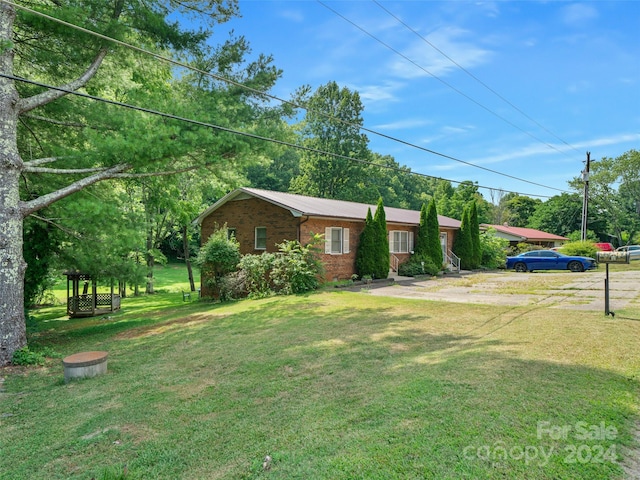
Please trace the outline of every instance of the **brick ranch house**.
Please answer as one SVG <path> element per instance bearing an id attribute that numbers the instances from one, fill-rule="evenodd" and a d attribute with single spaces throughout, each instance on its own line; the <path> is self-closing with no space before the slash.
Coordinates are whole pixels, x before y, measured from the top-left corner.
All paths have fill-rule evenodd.
<path id="1" fill-rule="evenodd" d="M 313 234 L 324 234 L 325 248 L 321 256 L 327 280 L 349 279 L 356 272 L 355 261 L 359 238 L 364 227 L 368 208 L 374 216 L 377 206 L 373 205 L 328 199 L 250 188 L 239 188 L 228 194 L 204 211 L 195 221 L 201 226 L 201 241 L 203 245 L 214 231 L 225 224 L 240 244 L 240 254 L 258 254 L 277 251 L 276 245 L 286 240 L 297 240 L 303 244 L 309 243 Z M 409 259 L 413 249 L 413 242 L 420 219 L 420 211 L 385 207 L 386 220 L 389 237 L 391 265 L 390 269 L 396 271 L 399 264 Z M 451 250 L 455 234 L 460 227 L 460 221 L 439 215 L 440 238 L 445 260 L 451 261 Z"/>

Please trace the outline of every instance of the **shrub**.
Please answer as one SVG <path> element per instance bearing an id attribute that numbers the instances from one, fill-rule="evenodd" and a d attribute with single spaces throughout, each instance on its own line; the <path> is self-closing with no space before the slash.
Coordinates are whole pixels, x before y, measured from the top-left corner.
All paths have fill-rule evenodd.
<path id="1" fill-rule="evenodd" d="M 364 228 L 360 235 L 360 239 L 357 250 L 355 263 L 358 274 L 361 278 L 367 275 L 372 275 L 376 268 L 375 255 L 375 242 L 376 234 L 375 229 L 378 227 L 374 223 L 370 208 L 369 207 L 367 214 Z"/>
<path id="2" fill-rule="evenodd" d="M 489 229 L 480 235 L 480 243 L 482 256 L 481 259 L 481 265 L 487 268 L 496 269 L 494 268 L 504 267 L 506 260 L 506 256 L 507 248 L 509 244 L 508 240 L 495 236 L 495 229 Z"/>
<path id="3" fill-rule="evenodd" d="M 564 244 L 562 247 L 562 253 L 566 255 L 575 256 L 585 256 L 587 257 L 596 258 L 597 250 L 594 243 L 590 241 L 577 241 Z"/>
<path id="4" fill-rule="evenodd" d="M 13 355 L 12 363 L 15 365 L 23 365 L 21 366 L 36 365 L 41 366 L 45 364 L 45 357 L 44 353 L 40 352 L 31 351 L 28 346 L 22 348 L 15 351 Z"/>
<path id="5" fill-rule="evenodd" d="M 436 275 L 441 270 L 440 266 L 436 266 L 429 256 L 425 255 L 414 255 L 410 260 L 399 265 L 398 274 L 402 276 L 431 275 Z"/>
<path id="6" fill-rule="evenodd" d="M 245 288 L 250 298 L 260 298 L 270 296 L 273 292 L 270 277 L 270 273 L 276 256 L 272 253 L 265 252 L 260 255 L 247 254 L 242 257 L 239 264 L 239 268 L 244 272 Z"/>
<path id="7" fill-rule="evenodd" d="M 220 291 L 219 284 L 222 277 L 236 269 L 240 259 L 239 244 L 234 237 L 229 238 L 227 232 L 226 223 L 223 227 L 215 231 L 200 250 L 196 258 L 195 263 L 200 267 L 202 276 L 205 285 L 213 290 L 214 296 L 220 296 Z"/>
<path id="8" fill-rule="evenodd" d="M 290 294 L 301 293 L 312 290 L 317 288 L 319 284 L 319 278 L 322 272 L 322 265 L 317 256 L 317 245 L 321 240 L 320 236 L 314 235 L 311 243 L 303 247 L 298 241 L 286 241 L 278 245 L 280 251 L 275 256 L 270 276 L 278 294 Z"/>
<path id="9" fill-rule="evenodd" d="M 247 296 L 246 280 L 245 271 L 237 271 L 235 272 L 231 272 L 218 279 L 218 283 L 219 297 L 220 301 L 227 301 L 236 300 Z"/>

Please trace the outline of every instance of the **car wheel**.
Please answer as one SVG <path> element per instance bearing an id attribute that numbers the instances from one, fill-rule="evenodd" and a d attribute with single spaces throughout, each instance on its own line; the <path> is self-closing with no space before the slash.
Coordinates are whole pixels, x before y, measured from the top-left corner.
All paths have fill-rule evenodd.
<path id="1" fill-rule="evenodd" d="M 527 267 L 525 263 L 521 262 L 519 262 L 514 265 L 514 270 L 517 272 L 525 272 L 527 271 Z"/>
<path id="2" fill-rule="evenodd" d="M 583 264 L 578 261 L 573 261 L 568 264 L 568 269 L 573 272 L 583 272 L 584 268 Z"/>

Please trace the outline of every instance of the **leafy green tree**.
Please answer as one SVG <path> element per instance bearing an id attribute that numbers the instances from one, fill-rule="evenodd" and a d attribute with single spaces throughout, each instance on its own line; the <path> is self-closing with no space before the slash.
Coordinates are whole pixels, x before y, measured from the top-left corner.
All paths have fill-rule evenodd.
<path id="1" fill-rule="evenodd" d="M 536 208 L 534 213 L 529 219 L 528 227 L 540 230 L 562 236 L 567 236 L 572 232 L 581 229 L 582 207 L 582 198 L 576 193 L 563 193 L 547 200 L 539 204 Z"/>
<path id="2" fill-rule="evenodd" d="M 388 236 L 385 211 L 382 197 L 378 202 L 373 221 L 375 228 L 373 231 L 374 235 L 373 246 L 373 259 L 374 263 L 372 275 L 375 278 L 383 279 L 388 277 L 390 261 L 389 241 Z"/>
<path id="3" fill-rule="evenodd" d="M 529 224 L 529 220 L 533 215 L 536 209 L 542 202 L 541 200 L 522 195 L 510 193 L 506 195 L 503 201 L 506 211 L 506 220 L 510 226 L 519 227 L 525 227 Z"/>
<path id="4" fill-rule="evenodd" d="M 374 221 L 369 207 L 365 221 L 365 225 L 360 235 L 358 247 L 356 254 L 356 270 L 361 278 L 368 275 L 373 276 L 376 270 L 375 253 L 375 244 L 377 225 Z"/>
<path id="5" fill-rule="evenodd" d="M 593 230 L 601 241 L 609 241 L 611 234 L 617 238 L 617 243 L 621 245 L 633 240 L 636 233 L 640 231 L 640 150 L 631 150 L 615 158 L 604 158 L 600 160 L 591 162 L 589 182 L 590 199 L 588 225 L 590 230 Z M 577 189 L 582 189 L 583 183 L 581 179 L 574 179 L 570 184 Z"/>
<path id="6" fill-rule="evenodd" d="M 367 137 L 359 132 L 363 122 L 362 116 L 363 107 L 358 92 L 352 92 L 346 87 L 340 88 L 335 81 L 322 86 L 309 98 L 300 99 L 307 109 L 305 118 L 300 127 L 303 146 L 309 148 L 301 153 L 300 174 L 292 180 L 290 189 L 292 192 L 325 198 L 344 199 L 358 198 L 358 184 L 364 178 L 365 166 L 356 160 L 368 160 L 370 156 Z M 342 156 L 340 158 L 320 152 L 328 152 Z"/>
<path id="7" fill-rule="evenodd" d="M 182 90 L 172 78 L 174 69 L 150 57 L 107 42 L 101 38 L 53 23 L 3 2 L 0 6 L 0 69 L 6 76 L 0 79 L 0 188 L 0 237 L 5 259 L 0 267 L 0 319 L 0 366 L 9 363 L 14 351 L 25 345 L 23 229 L 24 218 L 46 209 L 62 199 L 101 181 L 124 177 L 166 174 L 190 168 L 207 168 L 216 176 L 235 170 L 230 165 L 250 162 L 260 144 L 246 138 L 241 140 L 226 132 L 213 133 L 208 128 L 134 112 L 72 96 L 68 92 L 83 89 L 91 94 L 189 117 L 226 126 L 251 112 L 251 121 L 242 122 L 249 129 L 259 133 L 280 124 L 279 112 L 274 113 L 259 95 L 250 94 L 236 86 L 228 87 L 212 83 L 207 88 L 195 78 L 185 74 Z M 75 2 L 35 2 L 39 10 L 110 37 L 144 46 L 157 52 L 189 59 L 218 59 L 209 70 L 231 73 L 239 82 L 268 90 L 279 76 L 279 71 L 271 67 L 269 58 L 264 56 L 249 65 L 241 58 L 246 49 L 241 39 L 232 39 L 216 51 L 206 45 L 212 28 L 239 13 L 236 0 L 184 1 L 179 2 L 124 0 L 80 0 Z M 206 22 L 205 29 L 189 31 L 173 20 L 174 15 L 199 13 Z M 48 88 L 14 80 L 13 74 L 63 88 Z"/>
<path id="8" fill-rule="evenodd" d="M 51 265 L 55 260 L 56 252 L 60 246 L 58 231 L 55 227 L 28 218 L 25 224 L 25 236 L 29 241 L 25 242 L 24 257 L 29 266 L 25 273 L 24 288 L 25 305 L 29 306 L 38 303 L 42 298 L 46 289 L 52 287 L 55 283 L 56 278 L 51 276 Z"/>

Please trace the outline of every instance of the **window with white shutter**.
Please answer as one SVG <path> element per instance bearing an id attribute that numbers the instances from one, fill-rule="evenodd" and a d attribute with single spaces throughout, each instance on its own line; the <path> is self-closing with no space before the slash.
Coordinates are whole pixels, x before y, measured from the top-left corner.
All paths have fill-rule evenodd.
<path id="1" fill-rule="evenodd" d="M 349 229 L 340 227 L 327 227 L 325 230 L 325 253 L 335 255 L 345 254 L 349 253 Z"/>
<path id="2" fill-rule="evenodd" d="M 413 232 L 405 231 L 389 231 L 389 247 L 391 253 L 410 253 L 413 249 Z"/>

